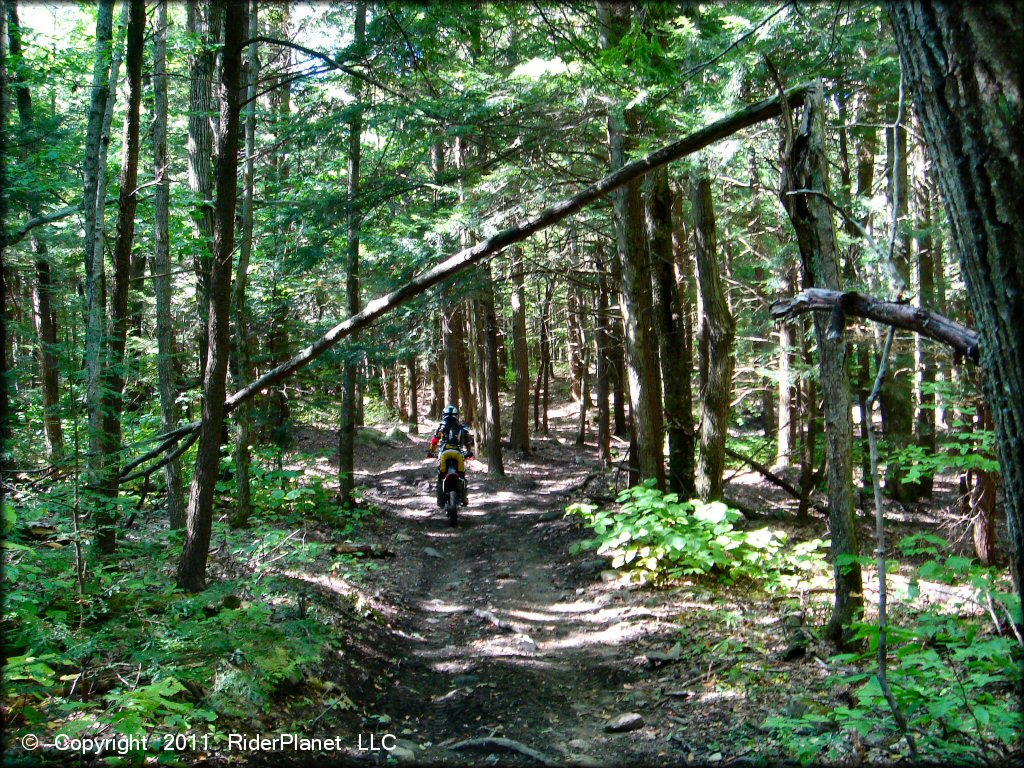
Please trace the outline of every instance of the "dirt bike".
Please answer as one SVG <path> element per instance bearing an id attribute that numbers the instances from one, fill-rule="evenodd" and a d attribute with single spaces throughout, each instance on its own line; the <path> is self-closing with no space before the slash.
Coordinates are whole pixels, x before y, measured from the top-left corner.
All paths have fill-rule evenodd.
<path id="1" fill-rule="evenodd" d="M 465 498 L 466 488 L 466 481 L 464 476 L 466 455 L 460 449 L 449 446 L 440 453 L 438 465 L 439 477 L 441 484 L 441 492 L 438 505 L 444 509 L 452 527 L 458 526 L 458 509 L 461 499 Z"/>

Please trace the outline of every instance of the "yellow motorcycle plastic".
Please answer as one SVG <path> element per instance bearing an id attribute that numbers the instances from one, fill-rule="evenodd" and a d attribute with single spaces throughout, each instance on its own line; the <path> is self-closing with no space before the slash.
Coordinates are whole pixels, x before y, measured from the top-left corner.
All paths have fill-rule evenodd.
<path id="1" fill-rule="evenodd" d="M 454 448 L 448 448 L 440 453 L 438 465 L 439 473 L 444 473 L 449 459 L 455 459 L 457 463 L 456 468 L 459 473 L 465 472 L 465 458 L 462 452 Z"/>

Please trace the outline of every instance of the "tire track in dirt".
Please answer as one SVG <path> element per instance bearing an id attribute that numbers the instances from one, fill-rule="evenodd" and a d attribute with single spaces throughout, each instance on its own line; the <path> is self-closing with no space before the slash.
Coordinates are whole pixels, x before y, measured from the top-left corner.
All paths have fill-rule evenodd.
<path id="1" fill-rule="evenodd" d="M 668 627 L 662 616 L 599 584 L 594 559 L 582 568 L 568 556 L 568 545 L 582 536 L 560 514 L 567 503 L 566 490 L 578 484 L 595 465 L 588 454 L 553 440 L 540 440 L 531 458 L 506 460 L 507 479 L 493 480 L 483 472 L 470 472 L 470 507 L 460 509 L 460 527 L 452 528 L 432 498 L 432 464 L 423 460 L 419 446 L 389 450 L 383 467 L 366 475 L 367 497 L 387 512 L 397 556 L 382 576 L 380 599 L 397 609 L 394 679 L 374 708 L 388 719 L 385 730 L 419 745 L 417 763 L 480 764 L 485 755 L 450 751 L 444 747 L 463 739 L 486 737 L 511 738 L 547 755 L 557 764 L 578 765 L 649 763 L 664 746 L 650 727 L 624 734 L 604 734 L 605 720 L 629 708 L 621 701 L 640 674 L 629 651 L 628 643 Z M 527 757 L 501 754 L 500 763 L 531 763 Z"/>

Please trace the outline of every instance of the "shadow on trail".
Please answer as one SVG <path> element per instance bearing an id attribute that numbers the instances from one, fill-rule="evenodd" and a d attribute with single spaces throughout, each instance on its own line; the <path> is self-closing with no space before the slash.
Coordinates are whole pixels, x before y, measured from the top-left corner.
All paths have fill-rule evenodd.
<path id="1" fill-rule="evenodd" d="M 559 762 L 624 764 L 651 754 L 654 731 L 612 735 L 603 733 L 604 722 L 622 709 L 616 702 L 639 674 L 626 644 L 670 626 L 658 611 L 638 609 L 595 582 L 594 559 L 586 573 L 570 560 L 567 547 L 581 535 L 560 515 L 567 503 L 565 493 L 595 468 L 588 452 L 544 439 L 530 458 L 506 457 L 506 478 L 495 480 L 482 471 L 469 473 L 469 507 L 460 509 L 458 528 L 452 528 L 433 500 L 434 463 L 421 458 L 420 446 L 395 446 L 385 466 L 359 477 L 368 498 L 393 518 L 396 558 L 386 572 L 381 598 L 400 609 L 395 623 L 397 675 L 374 707 L 394 725 L 388 727 L 420 745 L 431 745 L 418 758 L 441 763 L 477 762 L 480 756 L 449 751 L 442 747 L 466 738 L 505 737 L 524 743 Z"/>

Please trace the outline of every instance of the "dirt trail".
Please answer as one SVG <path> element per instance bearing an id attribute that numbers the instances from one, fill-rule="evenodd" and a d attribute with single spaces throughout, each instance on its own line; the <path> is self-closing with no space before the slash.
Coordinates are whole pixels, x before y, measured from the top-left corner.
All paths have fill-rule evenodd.
<path id="1" fill-rule="evenodd" d="M 482 471 L 470 472 L 470 506 L 461 510 L 459 528 L 453 528 L 433 503 L 431 462 L 425 461 L 420 443 L 380 451 L 376 467 L 359 480 L 368 488 L 367 497 L 387 512 L 394 525 L 392 540 L 397 556 L 381 574 L 379 599 L 396 609 L 393 681 L 373 708 L 388 721 L 374 730 L 399 735 L 404 747 L 414 748 L 417 763 L 476 764 L 495 761 L 486 751 L 446 749 L 455 742 L 471 738 L 509 738 L 544 754 L 553 764 L 588 765 L 662 762 L 673 750 L 652 723 L 627 733 L 604 733 L 607 719 L 647 704 L 632 697 L 631 686 L 640 675 L 630 642 L 655 633 L 671 634 L 668 612 L 643 606 L 639 596 L 600 582 L 600 560 L 568 557 L 568 545 L 581 536 L 563 517 L 567 490 L 579 485 L 594 467 L 592 453 L 569 445 L 568 419 L 565 434 L 537 441 L 531 458 L 506 460 L 507 479 L 494 481 Z M 496 755 L 501 764 L 537 762 L 525 756 L 507 752 Z"/>

